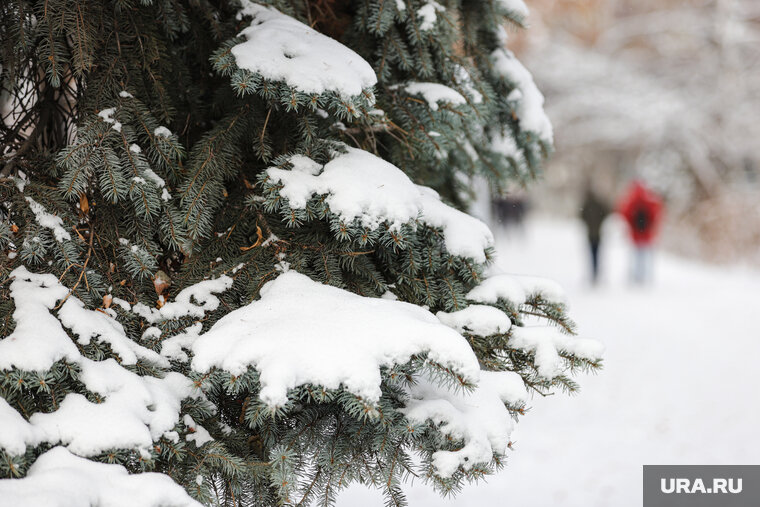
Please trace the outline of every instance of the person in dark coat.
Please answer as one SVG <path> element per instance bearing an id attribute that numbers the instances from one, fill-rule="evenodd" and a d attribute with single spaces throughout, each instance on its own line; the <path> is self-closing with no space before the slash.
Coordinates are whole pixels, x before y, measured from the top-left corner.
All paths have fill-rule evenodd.
<path id="1" fill-rule="evenodd" d="M 628 225 L 632 241 L 634 245 L 634 260 L 632 274 L 633 280 L 638 283 L 643 283 L 649 280 L 651 273 L 651 248 L 657 236 L 663 213 L 663 203 L 659 196 L 640 181 L 636 180 L 631 184 L 618 205 L 618 211 L 623 217 Z"/>
<path id="2" fill-rule="evenodd" d="M 594 284 L 598 281 L 599 271 L 599 251 L 601 239 L 601 227 L 604 220 L 610 211 L 609 206 L 598 197 L 589 186 L 587 187 L 582 204 L 581 211 L 581 217 L 587 228 L 587 234 L 591 257 L 591 279 Z"/>

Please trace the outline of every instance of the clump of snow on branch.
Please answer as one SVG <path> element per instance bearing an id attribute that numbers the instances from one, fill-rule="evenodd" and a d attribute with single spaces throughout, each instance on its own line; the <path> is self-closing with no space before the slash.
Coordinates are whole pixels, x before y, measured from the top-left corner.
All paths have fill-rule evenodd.
<path id="1" fill-rule="evenodd" d="M 417 186 L 420 195 L 419 200 L 421 211 L 421 221 L 429 226 L 439 228 L 443 231 L 444 241 L 448 252 L 454 255 L 471 258 L 478 262 L 486 262 L 486 250 L 493 245 L 493 235 L 489 228 L 481 221 L 442 202 L 437 192 L 427 187 Z"/>
<path id="2" fill-rule="evenodd" d="M 419 95 L 423 97 L 431 110 L 436 111 L 439 109 L 439 102 L 455 105 L 460 105 L 466 102 L 465 98 L 457 91 L 449 87 L 439 83 L 425 82 L 411 82 L 402 86 L 404 90 L 411 95 Z"/>
<path id="3" fill-rule="evenodd" d="M 551 123 L 544 111 L 544 97 L 537 87 L 530 72 L 522 65 L 512 52 L 506 49 L 497 49 L 491 55 L 495 72 L 515 87 L 506 100 L 516 102 L 515 113 L 519 120 L 522 129 L 534 133 L 543 141 L 551 143 L 553 139 L 553 131 Z"/>
<path id="4" fill-rule="evenodd" d="M 495 133 L 491 135 L 489 148 L 494 152 L 513 159 L 519 164 L 525 163 L 525 157 L 523 151 L 518 146 L 513 136 L 500 133 Z"/>
<path id="5" fill-rule="evenodd" d="M 174 438 L 173 428 L 179 421 L 179 414 L 182 399 L 200 395 L 194 388 L 190 380 L 178 373 L 170 373 L 163 379 L 138 375 L 123 368 L 113 359 L 95 362 L 81 357 L 79 361 L 82 371 L 80 378 L 88 389 L 105 399 L 100 403 L 92 403 L 79 393 L 70 393 L 65 397 L 56 411 L 49 413 L 35 413 L 28 422 L 35 431 L 36 442 L 62 443 L 72 452 L 81 456 L 93 456 L 111 449 L 148 449 L 163 436 Z"/>
<path id="6" fill-rule="evenodd" d="M 539 277 L 505 274 L 497 274 L 488 277 L 482 281 L 467 294 L 467 299 L 474 302 L 495 304 L 500 300 L 506 300 L 515 305 L 522 305 L 531 295 L 539 294 L 547 300 L 555 302 L 564 302 L 566 298 L 564 291 L 558 283 L 550 279 Z"/>
<path id="7" fill-rule="evenodd" d="M 437 12 L 445 12 L 445 7 L 433 0 L 429 0 L 424 6 L 417 10 L 417 14 L 421 19 L 422 21 L 419 26 L 420 30 L 425 31 L 431 30 L 435 25 L 437 18 Z"/>
<path id="8" fill-rule="evenodd" d="M 69 393 L 54 412 L 33 414 L 27 422 L 3 400 L 0 404 L 0 425 L 3 429 L 0 447 L 10 454 L 24 454 L 27 445 L 34 446 L 45 443 L 66 445 L 74 454 L 92 456 L 113 448 L 148 449 L 162 436 L 173 437 L 183 399 L 203 397 L 188 378 L 173 372 L 162 378 L 138 375 L 127 370 L 113 358 L 102 361 L 93 361 L 83 356 L 63 327 L 67 327 L 82 345 L 94 340 L 108 343 L 123 364 L 134 364 L 139 359 L 162 366 L 168 366 L 167 359 L 135 343 L 126 336 L 123 328 L 111 314 L 85 309 L 53 275 L 32 273 L 22 266 L 12 272 L 11 295 L 16 307 L 13 316 L 16 326 L 13 333 L 0 341 L 0 370 L 46 371 L 57 361 L 63 359 L 81 368 L 79 379 L 90 392 L 98 394 L 102 399 L 101 403 L 92 403 L 79 393 Z M 58 301 L 68 297 L 56 316 L 51 312 Z"/>
<path id="9" fill-rule="evenodd" d="M 467 379 L 477 381 L 479 370 L 477 359 L 464 338 L 453 330 L 441 324 L 434 315 L 415 305 L 386 299 L 362 297 L 344 290 L 315 282 L 306 276 L 289 270 L 261 288 L 261 299 L 228 314 L 197 339 L 192 347 L 194 357 L 191 364 L 194 371 L 205 372 L 217 366 L 235 375 L 243 374 L 250 365 L 259 371 L 261 384 L 260 399 L 272 407 L 286 405 L 288 390 L 306 384 L 318 385 L 330 389 L 342 387 L 370 403 L 376 403 L 381 395 L 381 368 L 406 363 L 414 356 L 426 354 L 429 359 L 448 368 Z"/>
<path id="10" fill-rule="evenodd" d="M 511 321 L 507 315 L 502 311 L 492 306 L 480 305 L 472 305 L 462 310 L 448 313 L 440 311 L 436 315 L 442 323 L 456 330 L 461 333 L 466 333 L 478 336 L 485 337 L 490 335 L 507 333 L 511 327 Z"/>
<path id="11" fill-rule="evenodd" d="M 10 274 L 15 277 L 10 286 L 11 295 L 15 303 L 13 318 L 16 323 L 14 332 L 0 341 L 0 370 L 9 370 L 14 367 L 29 371 L 40 371 L 49 369 L 57 360 L 64 359 L 74 362 L 80 355 L 78 349 L 65 332 L 57 318 L 49 312 L 59 300 L 67 296 L 68 290 L 58 283 L 57 277 L 51 274 L 36 274 L 28 272 L 25 267 L 18 267 Z"/>
<path id="12" fill-rule="evenodd" d="M 154 129 L 154 134 L 156 137 L 169 138 L 172 134 L 170 130 L 166 127 L 164 126 L 160 126 Z"/>
<path id="13" fill-rule="evenodd" d="M 89 344 L 92 339 L 108 343 L 113 351 L 118 354 L 123 364 L 136 364 L 138 357 L 162 366 L 168 366 L 167 362 L 159 355 L 152 350 L 142 347 L 126 336 L 125 332 L 121 324 L 114 319 L 112 315 L 86 309 L 81 301 L 71 295 L 61 307 L 58 313 L 58 318 L 63 325 L 77 335 L 77 343 L 84 345 Z"/>
<path id="14" fill-rule="evenodd" d="M 30 468 L 25 478 L 0 480 L 0 497 L 4 505 L 12 505 L 16 507 L 62 507 L 99 505 L 113 507 L 201 507 L 199 503 L 191 498 L 183 488 L 172 481 L 168 476 L 158 473 L 131 474 L 121 465 L 100 463 L 76 456 L 64 448 L 56 447 L 41 455 Z"/>
<path id="15" fill-rule="evenodd" d="M 167 303 L 159 309 L 151 308 L 141 303 L 136 303 L 131 310 L 145 319 L 149 323 L 153 323 L 185 317 L 203 317 L 205 313 L 216 310 L 220 303 L 219 299 L 213 294 L 223 292 L 233 284 L 233 279 L 225 275 L 215 279 L 202 281 L 184 289 L 177 294 L 174 301 Z"/>
<path id="16" fill-rule="evenodd" d="M 342 96 L 358 96 L 364 90 L 376 84 L 377 79 L 371 66 L 355 52 L 331 38 L 319 33 L 308 26 L 270 7 L 262 6 L 246 0 L 241 0 L 242 7 L 238 16 L 252 16 L 252 23 L 240 33 L 247 41 L 234 46 L 231 51 L 239 68 L 248 70 L 272 81 L 283 81 L 300 92 L 321 94 L 330 91 Z"/>
<path id="17" fill-rule="evenodd" d="M 29 204 L 30 208 L 34 214 L 37 221 L 41 226 L 52 231 L 56 241 L 60 242 L 71 239 L 70 235 L 63 226 L 63 222 L 61 218 L 47 212 L 43 206 L 30 197 L 26 197 L 26 199 Z"/>
<path id="18" fill-rule="evenodd" d="M 467 470 L 478 464 L 489 463 L 493 457 L 503 455 L 506 451 L 515 423 L 505 405 L 519 406 L 527 402 L 527 391 L 521 377 L 513 372 L 497 372 L 481 371 L 477 388 L 471 392 L 451 391 L 423 378 L 410 389 L 410 399 L 403 411 L 409 420 L 417 424 L 433 423 L 441 432 L 455 440 L 463 440 L 464 446 L 457 451 L 440 450 L 433 453 L 433 464 L 436 474 L 444 478 L 451 477 L 460 467 Z"/>
<path id="19" fill-rule="evenodd" d="M 496 3 L 501 6 L 504 11 L 515 14 L 519 16 L 523 19 L 529 17 L 529 10 L 523 0 L 496 0 Z"/>
<path id="20" fill-rule="evenodd" d="M 521 327 L 515 326 L 512 330 L 509 346 L 516 349 L 534 353 L 534 361 L 539 376 L 550 380 L 562 374 L 565 370 L 564 362 L 559 352 L 565 352 L 590 361 L 597 361 L 601 359 L 605 348 L 602 343 L 593 339 L 579 338 L 562 333 L 556 327 L 548 326 L 533 326 Z"/>
<path id="21" fill-rule="evenodd" d="M 266 170 L 267 176 L 272 182 L 281 183 L 279 194 L 287 199 L 291 209 L 305 209 L 309 199 L 318 195 L 326 195 L 325 201 L 331 211 L 347 224 L 357 219 L 365 228 L 374 229 L 386 222 L 392 228 L 417 221 L 429 226 L 442 229 L 446 248 L 451 254 L 472 258 L 478 262 L 486 261 L 486 249 L 493 244 L 493 235 L 484 223 L 443 203 L 436 192 L 426 187 L 415 185 L 400 169 L 372 154 L 355 148 L 347 148 L 347 153 L 339 155 L 323 166 L 301 155 L 291 157 L 292 170 L 273 167 Z"/>
<path id="22" fill-rule="evenodd" d="M 117 132 L 121 132 L 122 124 L 113 117 L 115 110 L 114 108 L 108 108 L 100 111 L 97 115 L 106 123 L 111 124 L 111 128 Z"/>
<path id="23" fill-rule="evenodd" d="M 183 423 L 190 429 L 190 434 L 185 438 L 189 442 L 193 442 L 196 447 L 200 447 L 206 443 L 214 440 L 206 429 L 196 423 L 190 415 L 185 414 L 183 417 Z"/>
<path id="24" fill-rule="evenodd" d="M 186 328 L 183 332 L 165 339 L 161 343 L 162 347 L 160 352 L 162 356 L 183 362 L 187 362 L 189 358 L 185 350 L 191 350 L 191 347 L 199 335 L 202 328 L 202 323 L 198 322 Z"/>

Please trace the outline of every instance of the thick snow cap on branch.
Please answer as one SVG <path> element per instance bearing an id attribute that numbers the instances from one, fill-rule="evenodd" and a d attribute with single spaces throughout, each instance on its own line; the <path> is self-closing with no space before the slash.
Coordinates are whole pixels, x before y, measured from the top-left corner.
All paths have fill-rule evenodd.
<path id="1" fill-rule="evenodd" d="M 477 464 L 489 463 L 494 455 L 505 454 L 515 424 L 504 403 L 516 406 L 527 402 L 527 391 L 521 377 L 513 372 L 497 372 L 481 371 L 478 386 L 473 392 L 454 392 L 423 378 L 410 389 L 410 400 L 402 411 L 409 420 L 417 424 L 424 424 L 428 421 L 437 426 L 442 433 L 455 439 L 464 441 L 464 446 L 456 451 L 441 450 L 433 453 L 433 464 L 438 475 L 445 478 L 450 477 L 460 466 L 466 470 Z"/>
<path id="2" fill-rule="evenodd" d="M 199 503 L 192 499 L 182 487 L 175 483 L 167 475 L 156 473 L 142 473 L 130 475 L 122 465 L 101 463 L 78 457 L 61 447 L 55 447 L 40 456 L 29 469 L 25 479 L 0 479 L 0 500 L 3 505 L 18 507 L 62 507 L 85 506 L 134 507 L 201 507 Z"/>
<path id="3" fill-rule="evenodd" d="M 472 381 L 477 380 L 479 371 L 477 359 L 465 339 L 455 331 L 440 323 L 434 315 L 416 305 L 384 299 L 363 297 L 344 290 L 315 282 L 308 277 L 290 270 L 264 285 L 260 299 L 225 316 L 196 340 L 192 347 L 194 354 L 192 369 L 203 373 L 214 367 L 219 367 L 235 375 L 243 374 L 250 365 L 259 371 L 262 386 L 259 398 L 272 407 L 286 404 L 288 390 L 306 384 L 318 385 L 330 389 L 341 387 L 371 403 L 377 402 L 381 395 L 381 368 L 406 363 L 414 356 L 426 354 L 428 358 Z"/>
<path id="4" fill-rule="evenodd" d="M 272 181 L 281 183 L 280 195 L 288 199 L 291 208 L 303 210 L 312 196 L 326 195 L 326 202 L 332 212 L 348 223 L 358 219 L 364 227 L 373 229 L 386 222 L 392 229 L 417 220 L 430 226 L 442 229 L 446 248 L 453 255 L 471 258 L 478 262 L 484 262 L 486 258 L 485 250 L 493 244 L 493 234 L 483 222 L 443 203 L 436 192 L 426 187 L 415 185 L 399 168 L 368 152 L 353 148 L 347 148 L 347 153 L 338 155 L 323 167 L 305 156 L 299 155 L 291 157 L 292 171 L 274 167 L 267 169 L 267 175 Z"/>
<path id="5" fill-rule="evenodd" d="M 247 0 L 241 0 L 242 8 L 239 12 L 239 17 L 250 15 L 253 19 L 250 25 L 239 34 L 248 40 L 233 47 L 231 51 L 239 68 L 248 70 L 272 81 L 282 81 L 301 92 L 321 94 L 330 91 L 344 97 L 361 95 L 362 91 L 376 84 L 377 78 L 371 66 L 355 52 L 331 38 L 319 33 L 308 26 L 270 7 L 266 7 Z"/>
<path id="6" fill-rule="evenodd" d="M 534 133 L 543 141 L 549 143 L 553 143 L 553 131 L 551 123 L 544 110 L 544 97 L 537 87 L 530 72 L 521 64 L 511 51 L 504 49 L 497 49 L 490 56 L 493 63 L 495 72 L 516 87 L 509 95 L 507 99 L 517 104 L 515 113 L 519 119 L 522 130 Z"/>

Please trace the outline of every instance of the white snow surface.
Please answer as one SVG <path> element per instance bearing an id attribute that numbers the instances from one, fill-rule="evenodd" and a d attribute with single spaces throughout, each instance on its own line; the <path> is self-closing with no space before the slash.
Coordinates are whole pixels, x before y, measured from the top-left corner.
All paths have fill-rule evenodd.
<path id="1" fill-rule="evenodd" d="M 318 385 L 330 389 L 342 387 L 370 403 L 376 403 L 380 397 L 380 367 L 406 363 L 412 356 L 426 353 L 428 358 L 452 369 L 466 378 L 477 381 L 479 372 L 477 359 L 464 338 L 452 329 L 440 323 L 434 315 L 416 305 L 379 298 L 363 297 L 341 289 L 318 283 L 294 271 L 287 271 L 262 287 L 260 299 L 228 314 L 197 339 L 192 346 L 194 357 L 191 364 L 194 371 L 205 372 L 215 366 L 239 376 L 251 365 L 260 372 L 261 388 L 260 399 L 272 407 L 286 404 L 288 390 L 306 384 Z"/>
<path id="2" fill-rule="evenodd" d="M 544 97 L 536 85 L 531 74 L 515 56 L 512 52 L 506 49 L 497 49 L 491 55 L 495 71 L 516 87 L 507 98 L 517 102 L 516 113 L 522 129 L 536 134 L 541 139 L 547 142 L 553 142 L 553 131 L 551 123 L 544 110 Z"/>
<path id="3" fill-rule="evenodd" d="M 231 51 L 239 68 L 248 70 L 272 81 L 282 81 L 301 92 L 321 94 L 330 91 L 345 97 L 358 96 L 362 91 L 375 85 L 378 80 L 371 66 L 354 51 L 291 17 L 284 14 L 273 8 L 260 5 L 247 0 L 241 0 L 240 17 L 249 16 L 253 18 L 251 24 L 239 34 L 248 40 L 233 47 Z"/>
<path id="4" fill-rule="evenodd" d="M 490 140 L 490 149 L 495 152 L 503 155 L 507 157 L 511 157 L 518 161 L 524 160 L 524 155 L 511 135 L 493 134 Z"/>
<path id="5" fill-rule="evenodd" d="M 7 402 L 4 398 L 0 397 L 0 423 L 2 423 L 2 431 L 0 431 L 0 448 L 12 456 L 19 456 L 25 453 L 27 444 L 31 444 L 35 443 L 37 439 L 35 429 L 12 407 Z"/>
<path id="6" fill-rule="evenodd" d="M 327 195 L 326 201 L 331 211 L 348 223 L 358 218 L 364 226 L 373 229 L 385 222 L 393 228 L 418 220 L 430 226 L 442 229 L 446 248 L 451 254 L 472 258 L 478 262 L 486 261 L 485 249 L 493 244 L 493 234 L 483 222 L 443 203 L 436 192 L 426 187 L 415 185 L 400 169 L 368 152 L 349 147 L 347 153 L 338 155 L 322 167 L 304 155 L 294 155 L 290 160 L 294 167 L 291 171 L 274 167 L 267 169 L 267 174 L 272 181 L 281 183 L 280 195 L 287 198 L 291 207 L 295 209 L 304 209 L 310 197 L 317 195 Z"/>
<path id="7" fill-rule="evenodd" d="M 10 286 L 11 296 L 14 300 L 16 307 L 12 316 L 16 324 L 13 333 L 0 340 L 0 370 L 9 370 L 14 367 L 29 371 L 47 370 L 57 361 L 64 358 L 73 362 L 80 356 L 78 349 L 63 329 L 60 322 L 48 311 L 54 308 L 57 302 L 68 294 L 68 290 L 58 283 L 57 277 L 51 274 L 37 274 L 29 272 L 23 267 L 18 267 L 10 274 L 15 277 Z"/>
<path id="8" fill-rule="evenodd" d="M 57 317 L 51 313 L 57 302 L 68 295 L 68 289 L 60 284 L 54 275 L 30 273 L 24 266 L 12 270 L 11 295 L 16 306 L 13 316 L 16 326 L 13 333 L 0 341 L 0 371 L 15 368 L 30 371 L 45 371 L 62 358 L 81 367 L 80 379 L 88 390 L 102 397 L 101 403 L 92 403 L 79 393 L 69 393 L 54 412 L 32 414 L 28 422 L 3 400 L 0 404 L 0 447 L 12 455 L 23 454 L 27 445 L 37 445 L 44 442 L 55 444 L 61 443 L 80 456 L 92 456 L 113 448 L 147 449 L 158 439 L 172 432 L 179 419 L 181 401 L 186 398 L 202 396 L 189 379 L 177 373 L 170 373 L 161 379 L 138 375 L 127 370 L 115 360 L 93 361 L 82 356 L 64 328 L 68 327 L 81 345 L 94 339 L 108 343 L 124 364 L 134 364 L 139 357 L 153 364 L 168 366 L 168 359 L 128 339 L 121 324 L 105 313 L 86 309 L 80 301 L 71 295 L 61 307 Z"/>
<path id="9" fill-rule="evenodd" d="M 29 421 L 35 431 L 38 442 L 60 443 L 79 456 L 93 456 L 113 448 L 126 449 L 147 449 L 162 436 L 171 431 L 178 422 L 181 400 L 195 394 L 192 381 L 177 373 L 170 373 L 163 379 L 137 375 L 119 366 L 115 360 L 93 361 L 81 357 L 80 362 L 83 372 L 81 379 L 90 390 L 105 398 L 102 403 L 92 403 L 79 393 L 71 393 L 66 396 L 56 411 L 49 413 L 35 413 Z"/>
<path id="10" fill-rule="evenodd" d="M 517 14 L 523 18 L 527 18 L 529 14 L 529 10 L 523 0 L 495 0 L 504 10 Z"/>
<path id="11" fill-rule="evenodd" d="M 183 488 L 172 481 L 168 476 L 157 473 L 143 473 L 130 475 L 122 465 L 99 463 L 78 457 L 62 447 L 55 447 L 40 456 L 30 468 L 25 479 L 0 479 L 0 504 L 15 507 L 82 507 L 86 506 L 121 507 L 202 507 L 199 503 L 192 499 Z"/>
<path id="12" fill-rule="evenodd" d="M 592 361 L 602 359 L 604 350 L 603 344 L 596 340 L 570 336 L 561 332 L 556 327 L 539 325 L 533 326 L 529 325 L 524 327 L 515 326 L 512 330 L 512 336 L 509 341 L 510 347 L 535 354 L 535 363 L 539 376 L 549 379 L 554 378 L 564 372 L 562 361 L 558 351 L 565 351 L 571 353 L 580 358 L 588 359 Z"/>
<path id="13" fill-rule="evenodd" d="M 457 497 L 444 499 L 424 485 L 405 485 L 410 505 L 422 507 L 478 507 L 504 504 L 504 499 L 522 507 L 543 507 L 559 505 L 566 507 L 640 507 L 642 503 L 641 474 L 642 464 L 729 465 L 755 465 L 760 452 L 757 430 L 760 425 L 760 410 L 756 403 L 756 359 L 760 354 L 756 318 L 760 271 L 738 266 L 715 266 L 684 259 L 656 250 L 654 284 L 643 287 L 631 286 L 627 279 L 631 253 L 624 224 L 611 217 L 603 227 L 600 286 L 593 288 L 588 285 L 588 257 L 584 226 L 580 221 L 538 218 L 527 221 L 524 235 L 497 234 L 498 265 L 503 270 L 538 274 L 559 281 L 567 291 L 571 317 L 577 322 L 580 336 L 600 338 L 605 344 L 604 368 L 599 374 L 580 376 L 581 392 L 574 396 L 533 397 L 527 404 L 531 408 L 512 435 L 515 450 L 509 453 L 506 468 L 483 483 L 467 486 Z M 355 485 L 338 497 L 338 506 L 381 507 L 384 503 L 381 493 Z"/>
<path id="14" fill-rule="evenodd" d="M 183 422 L 190 430 L 189 434 L 186 437 L 186 441 L 194 443 L 195 447 L 200 447 L 206 443 L 214 440 L 206 429 L 196 423 L 190 415 L 185 414 L 183 417 Z"/>
<path id="15" fill-rule="evenodd" d="M 566 295 L 560 284 L 553 280 L 542 277 L 499 273 L 489 276 L 467 294 L 467 299 L 475 302 L 496 304 L 500 298 L 520 306 L 532 295 L 539 294 L 550 301 L 562 303 L 566 302 Z"/>
<path id="16" fill-rule="evenodd" d="M 445 7 L 433 0 L 428 0 L 421 8 L 417 10 L 417 14 L 421 19 L 422 21 L 419 26 L 420 30 L 425 31 L 431 30 L 434 27 L 437 20 L 437 13 L 445 11 Z"/>
<path id="17" fill-rule="evenodd" d="M 168 366 L 168 362 L 155 352 L 139 345 L 127 337 L 121 324 L 105 313 L 86 309 L 81 301 L 71 295 L 61 307 L 58 313 L 58 318 L 62 324 L 77 336 L 77 342 L 83 345 L 89 344 L 92 339 L 108 343 L 113 351 L 118 354 L 123 364 L 136 364 L 138 357 L 161 366 Z"/>
<path id="18" fill-rule="evenodd" d="M 106 123 L 111 124 L 111 128 L 117 132 L 121 132 L 122 124 L 114 118 L 112 117 L 115 112 L 115 108 L 108 108 L 100 111 L 97 115 Z"/>
<path id="19" fill-rule="evenodd" d="M 197 322 L 180 333 L 171 337 L 164 339 L 161 343 L 162 347 L 160 352 L 162 356 L 184 362 L 188 362 L 189 358 L 185 350 L 191 350 L 192 345 L 198 337 L 202 327 L 202 323 Z"/>
<path id="20" fill-rule="evenodd" d="M 441 311 L 435 314 L 441 322 L 461 333 L 466 332 L 473 335 L 484 337 L 498 333 L 502 334 L 508 332 L 511 327 L 511 321 L 507 315 L 502 311 L 492 306 L 482 305 L 471 305 L 464 309 L 449 313 Z"/>
<path id="21" fill-rule="evenodd" d="M 417 186 L 420 196 L 420 204 L 422 212 L 421 220 L 429 226 L 442 229 L 446 248 L 451 254 L 472 258 L 477 262 L 485 262 L 486 258 L 485 250 L 493 245 L 493 234 L 486 224 L 480 220 L 443 203 L 437 192 L 427 187 Z"/>
<path id="22" fill-rule="evenodd" d="M 426 101 L 430 110 L 437 111 L 439 108 L 439 102 L 455 105 L 460 105 L 466 102 L 465 98 L 457 91 L 445 85 L 439 83 L 427 82 L 411 82 L 402 86 L 409 94 L 422 96 Z"/>
<path id="23" fill-rule="evenodd" d="M 71 239 L 70 235 L 63 226 L 63 222 L 61 218 L 47 212 L 43 206 L 30 197 L 25 197 L 37 221 L 41 226 L 51 230 L 57 242 L 60 242 Z"/>
<path id="24" fill-rule="evenodd" d="M 175 319 L 188 316 L 202 318 L 206 312 L 216 310 L 220 303 L 219 299 L 213 294 L 222 292 L 229 288 L 233 282 L 232 278 L 224 275 L 216 279 L 204 280 L 186 288 L 179 292 L 173 301 L 167 303 L 159 309 L 149 307 L 141 303 L 136 303 L 131 310 L 142 317 L 151 324 L 162 321 Z"/>
<path id="25" fill-rule="evenodd" d="M 170 130 L 166 127 L 164 126 L 160 126 L 155 129 L 154 130 L 154 135 L 157 137 L 169 138 L 172 134 Z"/>
<path id="26" fill-rule="evenodd" d="M 455 439 L 464 441 L 464 446 L 456 451 L 438 451 L 433 454 L 433 463 L 437 474 L 443 477 L 450 477 L 460 466 L 467 471 L 476 464 L 489 463 L 494 454 L 501 455 L 505 453 L 515 424 L 504 404 L 509 403 L 517 405 L 526 402 L 527 392 L 520 375 L 512 372 L 497 372 L 481 371 L 478 386 L 473 392 L 455 392 L 422 378 L 410 390 L 410 401 L 402 411 L 409 420 L 418 424 L 422 424 L 429 421 L 438 426 L 441 432 Z"/>

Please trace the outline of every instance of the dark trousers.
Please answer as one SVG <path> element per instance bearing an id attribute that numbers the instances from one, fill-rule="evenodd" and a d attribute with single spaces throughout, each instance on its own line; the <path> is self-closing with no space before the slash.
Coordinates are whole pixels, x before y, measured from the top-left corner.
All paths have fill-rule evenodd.
<path id="1" fill-rule="evenodd" d="M 591 258 L 591 267 L 592 269 L 591 274 L 592 282 L 596 283 L 598 279 L 599 267 L 599 248 L 600 242 L 599 238 L 589 238 L 589 242 Z"/>

